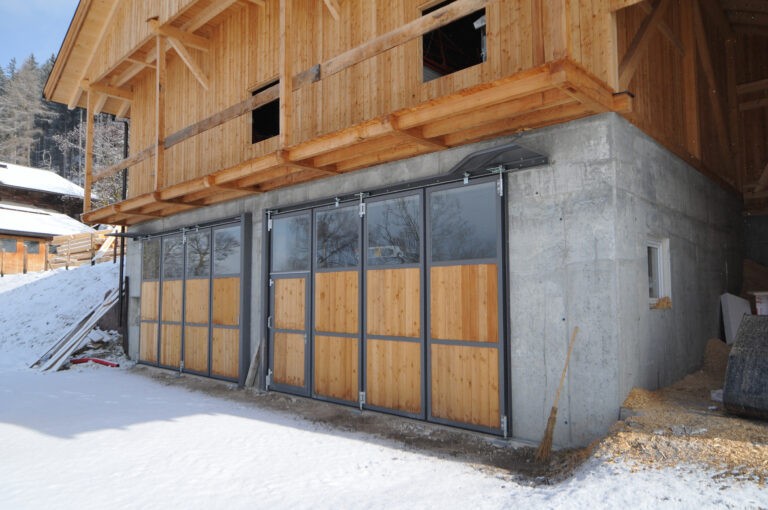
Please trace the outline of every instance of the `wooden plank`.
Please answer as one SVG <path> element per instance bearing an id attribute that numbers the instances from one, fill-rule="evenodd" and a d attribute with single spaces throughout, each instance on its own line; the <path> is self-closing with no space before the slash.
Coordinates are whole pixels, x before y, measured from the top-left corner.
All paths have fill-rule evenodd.
<path id="1" fill-rule="evenodd" d="M 184 364 L 185 370 L 189 370 L 204 373 L 208 372 L 209 333 L 209 327 L 189 326 L 185 326 L 184 330 L 185 334 L 184 341 Z"/>
<path id="2" fill-rule="evenodd" d="M 608 5 L 609 11 L 613 12 L 619 10 L 638 4 L 645 0 L 608 0 Z"/>
<path id="3" fill-rule="evenodd" d="M 203 51 L 209 51 L 210 47 L 210 41 L 204 37 L 192 33 L 188 31 L 182 30 L 171 25 L 163 25 L 156 19 L 151 19 L 147 21 L 154 34 L 164 36 L 170 39 L 174 39 L 186 46 Z"/>
<path id="4" fill-rule="evenodd" d="M 142 321 L 140 325 L 140 345 L 139 360 L 151 363 L 157 363 L 157 352 L 158 346 L 157 342 L 158 336 L 158 324 L 155 322 L 144 322 Z"/>
<path id="5" fill-rule="evenodd" d="M 329 12 L 336 21 L 338 21 L 340 17 L 340 8 L 338 0 L 324 0 L 324 3 Z"/>
<path id="6" fill-rule="evenodd" d="M 181 27 L 181 29 L 191 33 L 196 31 L 233 5 L 238 0 L 218 0 L 211 3 L 197 14 L 196 16 L 185 23 Z"/>
<path id="7" fill-rule="evenodd" d="M 293 74 L 292 70 L 294 54 L 293 43 L 294 39 L 293 34 L 289 32 L 293 25 L 293 0 L 280 0 L 279 5 L 279 62 L 280 80 L 278 84 L 280 97 L 279 114 L 279 145 L 281 149 L 291 145 L 293 138 Z"/>
<path id="8" fill-rule="evenodd" d="M 209 293 L 210 286 L 208 278 L 194 278 L 186 280 L 185 301 L 185 324 L 207 324 L 209 321 Z"/>
<path id="9" fill-rule="evenodd" d="M 359 329 L 358 310 L 359 296 L 358 285 L 359 271 L 339 271 L 338 272 L 316 273 L 315 278 L 315 331 L 329 333 L 357 333 Z"/>
<path id="10" fill-rule="evenodd" d="M 728 116 L 729 122 L 730 152 L 735 158 L 735 167 L 737 175 L 737 188 L 742 189 L 746 179 L 741 148 L 742 144 L 740 130 L 740 124 L 738 104 L 737 82 L 736 39 L 727 39 L 725 43 L 726 49 L 727 94 Z"/>
<path id="11" fill-rule="evenodd" d="M 87 92 L 86 127 L 86 140 L 84 182 L 84 190 L 83 213 L 87 212 L 91 210 L 91 201 L 93 177 L 94 143 L 94 121 L 95 93 Z"/>
<path id="12" fill-rule="evenodd" d="M 323 397 L 352 402 L 358 401 L 359 385 L 358 379 L 359 369 L 359 342 L 356 338 L 316 335 L 314 346 L 314 393 Z"/>
<path id="13" fill-rule="evenodd" d="M 498 341 L 498 287 L 497 268 L 495 264 L 475 264 L 456 266 L 435 266 L 430 269 L 430 308 L 431 338 L 439 339 L 494 343 Z"/>
<path id="14" fill-rule="evenodd" d="M 305 335 L 303 334 L 280 332 L 274 332 L 273 349 L 272 379 L 276 383 L 299 387 L 305 387 Z"/>
<path id="15" fill-rule="evenodd" d="M 692 2 L 682 2 L 681 7 L 681 31 L 686 51 L 684 56 L 682 69 L 683 75 L 683 90 L 682 97 L 685 120 L 685 143 L 687 151 L 696 158 L 701 160 L 701 135 L 700 116 L 698 102 L 698 85 L 697 56 L 692 8 Z"/>
<path id="16" fill-rule="evenodd" d="M 741 95 L 754 92 L 760 92 L 768 90 L 768 79 L 763 79 L 745 83 L 739 84 L 737 87 L 737 93 Z"/>
<path id="17" fill-rule="evenodd" d="M 239 347 L 240 329 L 235 329 L 212 327 L 211 358 L 211 375 L 233 379 L 237 379 L 239 374 Z"/>
<path id="18" fill-rule="evenodd" d="M 279 278 L 275 280 L 274 301 L 274 327 L 280 329 L 304 330 L 306 327 L 305 322 L 307 277 L 300 277 L 298 278 Z"/>
<path id="19" fill-rule="evenodd" d="M 133 101 L 133 94 L 131 91 L 121 88 L 100 84 L 92 83 L 84 86 L 83 88 L 104 95 L 129 101 Z"/>
<path id="20" fill-rule="evenodd" d="M 202 69 L 180 40 L 169 36 L 168 41 L 192 74 L 198 82 L 205 90 L 209 90 L 209 80 Z"/>
<path id="21" fill-rule="evenodd" d="M 757 183 L 754 189 L 755 192 L 760 192 L 768 190 L 768 164 L 766 164 L 761 173 L 757 181 Z"/>
<path id="22" fill-rule="evenodd" d="M 402 269 L 385 269 L 367 270 L 366 275 L 366 330 L 368 334 L 373 335 L 408 337 L 417 338 L 421 336 L 421 299 L 420 276 L 421 272 L 419 268 L 406 268 Z"/>
<path id="23" fill-rule="evenodd" d="M 660 21 L 656 28 L 671 42 L 681 56 L 685 55 L 685 47 L 682 41 L 677 36 L 673 30 L 663 21 Z M 653 6 L 649 0 L 643 0 L 638 4 L 646 14 L 651 14 L 653 11 Z"/>
<path id="24" fill-rule="evenodd" d="M 768 107 L 768 98 L 763 98 L 749 101 L 743 101 L 739 103 L 739 111 L 746 111 Z"/>
<path id="25" fill-rule="evenodd" d="M 496 429 L 500 428 L 499 366 L 498 349 L 494 348 L 437 344 L 431 344 L 431 415 L 437 418 Z"/>
<path id="26" fill-rule="evenodd" d="M 181 358 L 181 325 L 161 324 L 160 351 L 160 365 L 176 368 L 180 366 Z"/>
<path id="27" fill-rule="evenodd" d="M 115 174 L 122 170 L 127 169 L 148 159 L 154 156 L 157 148 L 154 145 L 145 149 L 113 165 L 98 170 L 94 176 L 94 181 L 97 181 L 106 178 Z"/>
<path id="28" fill-rule="evenodd" d="M 395 129 L 388 118 L 377 118 L 330 134 L 317 137 L 289 148 L 287 152 L 289 161 L 303 161 L 340 148 L 347 147 L 365 140 L 393 133 Z"/>
<path id="29" fill-rule="evenodd" d="M 411 21 L 389 32 L 368 41 L 320 64 L 320 77 L 324 79 L 365 60 L 369 59 L 386 51 L 421 36 L 426 33 L 446 25 L 454 21 L 483 8 L 493 0 L 456 0 L 448 5 Z M 294 77 L 294 87 L 299 88 L 311 82 L 305 80 L 306 75 L 303 73 Z"/>
<path id="30" fill-rule="evenodd" d="M 165 185 L 165 175 L 164 164 L 165 156 L 164 147 L 165 125 L 165 104 L 166 82 L 166 55 L 164 49 L 164 39 L 160 36 L 156 36 L 157 60 L 157 66 L 155 76 L 155 144 L 156 147 L 154 163 L 154 183 L 153 190 L 158 190 Z"/>
<path id="31" fill-rule="evenodd" d="M 671 2 L 671 0 L 659 0 L 659 2 L 654 8 L 652 13 L 648 15 L 633 39 L 624 56 L 619 66 L 619 80 L 621 88 L 627 88 L 643 56 L 644 56 L 653 33 L 658 26 Z"/>
<path id="32" fill-rule="evenodd" d="M 162 283 L 162 291 L 161 320 L 165 322 L 181 322 L 182 318 L 182 280 L 167 280 Z"/>
<path id="33" fill-rule="evenodd" d="M 159 291 L 159 282 L 155 281 L 143 281 L 141 285 L 140 316 L 141 320 L 156 321 L 158 320 Z"/>
<path id="34" fill-rule="evenodd" d="M 416 414 L 422 411 L 421 391 L 423 362 L 421 352 L 421 343 L 387 340 L 367 339 L 366 344 L 366 368 L 365 379 L 366 403 L 379 407 Z"/>
<path id="35" fill-rule="evenodd" d="M 228 325 L 235 326 L 239 324 L 240 310 L 240 277 L 229 277 L 227 278 L 213 278 L 213 324 L 218 325 Z"/>

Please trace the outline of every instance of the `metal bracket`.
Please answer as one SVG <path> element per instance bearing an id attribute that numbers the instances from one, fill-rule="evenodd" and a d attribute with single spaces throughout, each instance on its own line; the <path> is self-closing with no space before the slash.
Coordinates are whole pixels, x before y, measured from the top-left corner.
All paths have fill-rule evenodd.
<path id="1" fill-rule="evenodd" d="M 267 212 L 267 227 L 268 231 L 271 231 L 273 227 L 273 221 L 272 217 L 273 211 L 269 210 Z"/>
<path id="2" fill-rule="evenodd" d="M 364 391 L 360 391 L 362 392 L 359 392 L 359 406 L 361 412 L 362 410 L 366 400 L 366 394 Z"/>
<path id="3" fill-rule="evenodd" d="M 266 385 L 266 389 L 269 389 L 270 385 L 271 387 L 272 379 L 272 373 L 273 375 L 272 369 L 269 369 L 266 376 L 266 382 L 265 380 Z"/>
<path id="4" fill-rule="evenodd" d="M 268 316 L 267 321 L 267 327 L 268 329 L 272 329 L 272 316 Z"/>
<path id="5" fill-rule="evenodd" d="M 269 287 L 275 286 L 274 285 L 274 280 L 270 278 L 269 281 Z"/>
<path id="6" fill-rule="evenodd" d="M 368 196 L 368 194 L 366 193 L 358 193 L 359 199 L 359 215 L 361 218 L 365 216 L 366 212 L 366 205 L 364 202 L 364 198 Z"/>
<path id="7" fill-rule="evenodd" d="M 506 439 L 508 436 L 508 419 L 506 415 L 502 415 L 501 418 L 501 428 L 503 433 L 503 437 Z"/>

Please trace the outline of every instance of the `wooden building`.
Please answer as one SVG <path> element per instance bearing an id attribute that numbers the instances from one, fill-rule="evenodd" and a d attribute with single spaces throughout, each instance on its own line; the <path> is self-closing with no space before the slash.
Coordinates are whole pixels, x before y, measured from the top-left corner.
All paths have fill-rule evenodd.
<path id="1" fill-rule="evenodd" d="M 632 385 L 651 387 L 682 377 L 700 361 L 704 340 L 718 332 L 710 313 L 718 293 L 737 286 L 742 210 L 754 216 L 768 212 L 768 7 L 759 1 L 707 0 L 174 0 L 164 2 L 81 0 L 45 88 L 47 99 L 88 110 L 87 152 L 92 153 L 93 115 L 103 111 L 131 119 L 129 159 L 106 169 L 86 165 L 85 222 L 127 225 L 142 249 L 130 252 L 129 273 L 142 282 L 132 286 L 131 354 L 144 363 L 478 430 L 535 440 L 543 429 L 571 327 L 579 325 L 585 338 L 571 368 L 567 417 L 556 438 L 561 444 L 581 444 L 607 428 Z M 88 198 L 92 182 L 128 169 L 128 199 L 93 211 Z"/>
<path id="2" fill-rule="evenodd" d="M 0 275 L 14 274 L 47 270 L 50 266 L 49 262 L 50 242 L 54 236 L 94 232 L 93 229 L 70 216 L 83 206 L 83 189 L 51 171 L 0 162 Z"/>

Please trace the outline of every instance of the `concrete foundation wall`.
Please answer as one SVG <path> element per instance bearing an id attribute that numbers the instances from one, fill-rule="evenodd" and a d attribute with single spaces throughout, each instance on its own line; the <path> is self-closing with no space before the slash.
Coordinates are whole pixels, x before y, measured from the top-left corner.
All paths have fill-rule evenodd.
<path id="1" fill-rule="evenodd" d="M 511 432 L 514 437 L 534 441 L 541 439 L 563 366 L 571 330 L 580 327 L 565 388 L 560 399 L 555 444 L 580 445 L 605 432 L 618 416 L 619 407 L 631 387 L 638 385 L 652 388 L 680 377 L 698 365 L 706 339 L 717 334 L 716 296 L 738 279 L 740 239 L 738 200 L 727 194 L 616 115 L 608 114 L 524 134 L 519 143 L 550 156 L 550 165 L 509 174 L 506 192 L 508 212 L 508 300 L 509 322 L 508 347 Z M 262 311 L 264 288 L 262 235 L 265 210 L 442 175 L 469 153 L 511 141 L 505 138 L 390 164 L 190 212 L 138 226 L 132 232 L 157 232 L 247 213 L 253 214 L 251 304 L 251 354 L 260 352 L 263 333 Z M 672 310 L 648 310 L 645 239 L 649 235 L 670 237 L 673 259 Z M 140 249 L 132 245 L 126 272 L 132 279 L 129 317 L 130 357 L 138 357 L 138 295 L 140 288 Z M 263 363 L 256 384 L 264 385 Z"/>

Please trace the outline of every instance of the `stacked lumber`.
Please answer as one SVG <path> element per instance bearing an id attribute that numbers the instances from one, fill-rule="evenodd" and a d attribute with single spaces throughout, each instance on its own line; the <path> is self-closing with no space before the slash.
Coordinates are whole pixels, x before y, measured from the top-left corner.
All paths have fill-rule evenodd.
<path id="1" fill-rule="evenodd" d="M 118 301 L 119 293 L 118 288 L 107 292 L 102 302 L 90 310 L 77 322 L 40 358 L 31 365 L 32 369 L 38 367 L 42 370 L 58 370 L 69 361 L 70 356 L 88 342 L 88 336 L 99 321 Z"/>
<path id="2" fill-rule="evenodd" d="M 50 269 L 56 269 L 62 267 L 70 268 L 90 263 L 96 263 L 115 259 L 113 248 L 115 237 L 108 235 L 115 232 L 115 230 L 108 230 L 98 232 L 67 235 L 54 237 L 50 244 L 54 249 L 54 253 L 49 254 L 48 263 Z"/>

